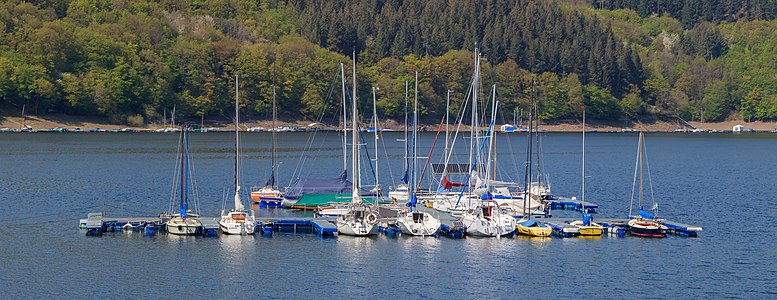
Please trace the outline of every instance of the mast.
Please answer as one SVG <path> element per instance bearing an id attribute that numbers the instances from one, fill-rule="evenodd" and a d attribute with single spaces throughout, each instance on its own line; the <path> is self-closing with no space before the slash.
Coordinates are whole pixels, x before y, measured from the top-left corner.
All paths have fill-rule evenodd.
<path id="1" fill-rule="evenodd" d="M 582 127 L 582 172 L 581 177 L 582 181 L 581 202 L 581 206 L 584 217 L 586 213 L 585 202 L 585 106 L 582 106 L 583 110 Z"/>
<path id="2" fill-rule="evenodd" d="M 418 118 L 417 114 L 418 110 L 418 73 L 416 70 L 415 75 L 415 79 L 414 102 L 413 125 L 413 141 L 412 162 L 412 182 L 411 186 L 417 184 L 416 180 L 417 180 L 416 155 L 418 147 L 417 132 L 418 122 Z"/>
<path id="3" fill-rule="evenodd" d="M 273 95 L 272 116 L 273 114 L 272 128 L 273 126 L 272 135 L 272 156 L 271 175 L 272 181 L 269 187 L 274 187 L 275 180 L 276 162 L 276 130 L 277 132 L 276 121 L 277 117 L 276 112 L 276 97 L 275 74 L 275 64 L 273 64 L 273 88 L 272 86 Z"/>
<path id="4" fill-rule="evenodd" d="M 409 83 L 406 79 L 405 86 L 405 118 L 404 137 L 404 141 L 405 153 L 404 157 L 405 163 L 405 167 L 404 165 L 405 170 L 404 174 L 403 181 L 408 187 L 408 200 L 411 195 L 409 187 L 408 175 L 410 166 L 409 163 L 409 143 L 408 139 L 409 139 L 408 133 L 409 105 Z"/>
<path id="5" fill-rule="evenodd" d="M 532 108 L 529 111 L 529 129 L 528 136 L 526 172 L 526 188 L 525 192 L 523 212 L 524 218 L 527 216 L 528 204 L 531 198 L 531 182 L 532 178 L 531 174 L 532 168 L 532 157 L 533 135 L 533 119 Z M 530 108 L 534 106 L 535 88 L 535 82 L 533 79 L 532 84 L 532 94 L 530 102 Z M 529 213 L 529 219 L 531 216 Z"/>
<path id="6" fill-rule="evenodd" d="M 491 171 L 496 171 L 491 169 L 492 167 L 492 158 L 495 159 L 495 157 L 492 157 L 492 151 L 494 151 L 495 136 L 493 131 L 488 133 L 489 144 L 488 155 L 486 161 L 487 170 L 485 175 L 486 185 L 488 187 L 488 191 L 492 191 L 491 190 L 490 180 L 496 178 L 491 178 Z M 492 114 L 490 122 L 489 127 L 495 122 L 496 116 L 497 103 L 495 97 L 495 90 L 496 86 L 493 84 L 492 95 L 492 107 L 491 112 Z M 493 166 L 495 169 L 495 163 Z M 484 136 L 484 141 L 486 138 Z"/>
<path id="7" fill-rule="evenodd" d="M 496 129 L 495 131 L 497 112 L 499 103 L 496 99 L 496 86 L 494 83 L 493 87 L 493 91 L 492 95 L 493 103 L 492 118 L 491 123 L 494 128 L 492 128 L 491 132 L 492 146 L 491 144 L 493 157 L 492 164 L 492 175 L 491 179 L 496 180 L 497 165 L 496 162 L 497 156 L 496 158 L 497 153 L 496 148 Z"/>
<path id="8" fill-rule="evenodd" d="M 448 163 L 449 151 L 449 113 L 450 99 L 450 95 L 453 91 L 449 89 L 448 91 L 447 89 L 446 111 L 445 120 L 445 147 L 444 160 L 446 164 Z"/>
<path id="9" fill-rule="evenodd" d="M 345 64 L 341 63 L 341 72 L 342 94 L 343 121 L 343 169 L 347 171 L 347 115 L 346 108 L 347 104 L 346 95 L 346 87 L 344 71 L 344 65 Z"/>
<path id="10" fill-rule="evenodd" d="M 639 147 L 638 153 L 639 175 L 639 209 L 642 210 L 643 208 L 643 165 L 642 161 L 643 149 L 643 134 L 644 133 L 640 132 L 638 144 L 638 149 Z"/>
<path id="11" fill-rule="evenodd" d="M 25 110 L 26 104 L 23 104 L 22 113 L 21 111 L 22 123 L 22 129 L 25 129 L 26 127 L 26 123 Z"/>
<path id="12" fill-rule="evenodd" d="M 378 169 L 379 164 L 378 143 L 379 136 L 378 133 L 379 130 L 378 125 L 378 118 L 376 104 L 376 87 L 372 87 L 373 97 L 373 109 L 374 127 L 373 125 L 374 133 L 374 139 L 375 161 L 375 186 L 376 192 L 379 192 L 380 187 L 379 182 L 379 167 Z"/>
<path id="13" fill-rule="evenodd" d="M 475 170 L 478 170 L 479 168 L 476 163 L 474 144 L 477 142 L 477 130 L 478 126 L 477 121 L 477 106 L 478 86 L 480 58 L 480 54 L 478 49 L 476 45 L 475 52 L 475 57 L 476 61 L 475 68 L 475 73 L 473 77 L 473 92 L 472 94 L 473 96 L 471 118 L 470 143 L 469 164 L 475 166 Z M 470 193 L 473 189 L 473 185 L 474 185 L 471 181 L 468 185 Z"/>
<path id="14" fill-rule="evenodd" d="M 172 111 L 171 122 L 170 126 L 173 127 L 175 127 L 175 111 L 176 107 L 174 104 L 174 107 Z"/>
<path id="15" fill-rule="evenodd" d="M 361 203 L 360 192 L 359 188 L 360 184 L 359 163 L 358 139 L 357 135 L 358 131 L 357 124 L 357 102 L 356 79 L 356 56 L 354 50 L 353 55 L 353 71 L 352 94 L 352 145 L 352 203 Z"/>
<path id="16" fill-rule="evenodd" d="M 181 202 L 180 213 L 181 217 L 185 219 L 187 218 L 188 200 L 188 191 L 187 180 L 186 176 L 188 173 L 188 136 L 185 124 L 182 129 L 181 136 L 181 189 Z"/>
<path id="17" fill-rule="evenodd" d="M 235 142 L 234 173 L 234 181 L 235 193 L 234 197 L 235 211 L 242 211 L 243 209 L 241 200 L 239 194 L 240 189 L 239 182 L 239 93 L 238 95 L 239 80 L 238 75 L 235 75 L 235 116 L 235 128 L 234 126 L 235 134 Z"/>
<path id="18" fill-rule="evenodd" d="M 540 143 L 541 135 L 539 129 L 540 122 L 539 105 L 540 100 L 538 96 L 533 104 L 533 108 L 535 112 L 535 120 L 536 124 L 534 128 L 535 128 L 535 135 L 536 149 L 534 153 L 536 157 L 537 175 L 537 187 L 538 197 L 541 197 L 541 190 L 542 186 L 541 181 L 542 181 L 541 174 L 540 148 L 541 144 Z"/>

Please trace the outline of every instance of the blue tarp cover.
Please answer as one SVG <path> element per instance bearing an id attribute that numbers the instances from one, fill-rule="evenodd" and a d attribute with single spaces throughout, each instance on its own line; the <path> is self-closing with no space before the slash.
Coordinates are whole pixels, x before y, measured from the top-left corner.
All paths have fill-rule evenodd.
<path id="1" fill-rule="evenodd" d="M 641 209 L 639 211 L 639 215 L 644 218 L 649 219 L 654 219 L 656 218 L 655 215 L 652 214 L 644 211 Z"/>
<path id="2" fill-rule="evenodd" d="M 539 222 L 535 220 L 528 220 L 520 222 L 521 225 L 527 227 L 535 226 L 539 226 L 541 225 L 540 222 Z"/>

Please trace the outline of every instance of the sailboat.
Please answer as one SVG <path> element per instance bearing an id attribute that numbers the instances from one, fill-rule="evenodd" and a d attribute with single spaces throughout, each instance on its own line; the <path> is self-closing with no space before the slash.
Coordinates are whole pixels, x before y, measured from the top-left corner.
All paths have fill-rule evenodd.
<path id="1" fill-rule="evenodd" d="M 582 194 L 581 198 L 582 210 L 582 220 L 575 220 L 568 223 L 578 228 L 580 236 L 598 236 L 602 235 L 604 231 L 604 227 L 597 223 L 593 222 L 592 217 L 585 207 L 585 108 L 583 105 L 582 146 Z"/>
<path id="2" fill-rule="evenodd" d="M 515 219 L 507 214 L 493 201 L 493 197 L 488 170 L 485 171 L 486 175 L 485 185 L 482 183 L 474 184 L 470 181 L 482 169 L 483 164 L 482 160 L 484 145 L 490 139 L 492 146 L 494 139 L 494 126 L 496 115 L 497 102 L 492 110 L 492 117 L 485 137 L 479 136 L 478 111 L 477 101 L 479 82 L 480 63 L 481 57 L 479 51 L 476 47 L 475 55 L 476 61 L 472 89 L 472 124 L 470 150 L 471 166 L 465 185 L 470 187 L 469 195 L 479 198 L 476 205 L 470 206 L 460 219 L 465 227 L 468 235 L 473 236 L 496 237 L 512 234 L 516 228 Z M 462 188 L 454 207 L 459 206 L 466 187 Z M 480 145 L 476 150 L 475 145 L 481 139 Z"/>
<path id="3" fill-rule="evenodd" d="M 195 235 L 201 232 L 203 225 L 199 219 L 199 215 L 189 213 L 189 204 L 188 197 L 189 191 L 188 180 L 190 175 L 189 152 L 189 137 L 188 124 L 183 124 L 179 141 L 180 147 L 180 172 L 175 172 L 180 174 L 180 200 L 179 213 L 171 213 L 171 217 L 166 223 L 166 229 L 169 233 L 177 235 Z M 172 212 L 172 204 L 171 209 Z"/>
<path id="4" fill-rule="evenodd" d="M 527 150 L 527 160 L 525 178 L 526 186 L 524 192 L 524 203 L 523 215 L 521 219 L 517 221 L 516 228 L 519 234 L 537 237 L 547 237 L 552 233 L 552 229 L 548 224 L 532 218 L 532 214 L 528 211 L 529 204 L 533 197 L 531 196 L 537 196 L 532 189 L 533 185 L 531 171 L 532 173 L 532 152 L 534 128 L 533 126 L 532 111 L 536 112 L 536 107 L 534 101 L 531 102 L 532 108 L 529 113 L 529 126 Z M 541 186 L 538 178 L 537 186 Z M 532 99 L 534 98 L 534 91 L 533 91 Z"/>
<path id="5" fill-rule="evenodd" d="M 257 189 L 252 187 L 251 198 L 253 202 L 258 203 L 260 207 L 280 207 L 283 200 L 283 196 L 280 190 L 275 185 L 276 157 L 276 127 L 276 95 L 275 86 L 273 84 L 273 120 L 272 129 L 272 155 L 271 174 L 264 186 Z"/>
<path id="6" fill-rule="evenodd" d="M 351 147 L 352 157 L 352 186 L 351 203 L 349 204 L 345 214 L 335 220 L 335 224 L 337 229 L 340 234 L 356 236 L 368 236 L 377 234 L 379 227 L 377 224 L 378 220 L 378 214 L 372 206 L 363 203 L 360 193 L 360 169 L 358 129 L 358 123 L 356 85 L 356 58 L 355 51 L 353 55 L 352 112 L 352 143 Z"/>
<path id="7" fill-rule="evenodd" d="M 441 228 L 441 221 L 428 212 L 418 211 L 416 207 L 418 200 L 416 192 L 421 182 L 416 180 L 416 172 L 415 163 L 412 163 L 412 184 L 407 185 L 408 200 L 407 204 L 408 210 L 401 212 L 396 221 L 396 223 L 402 233 L 405 234 L 419 236 L 426 236 L 433 235 Z M 415 80 L 416 78 L 415 101 L 413 119 L 413 145 L 417 145 L 417 122 L 418 100 L 418 75 L 416 71 Z M 416 185 L 415 190 L 412 186 Z M 415 161 L 415 156 L 412 160 Z"/>
<path id="8" fill-rule="evenodd" d="M 635 180 L 637 177 L 637 172 L 639 179 L 639 201 L 638 216 L 631 216 L 633 204 L 633 192 L 636 185 L 636 181 L 632 187 L 632 198 L 630 208 L 629 217 L 630 219 L 627 224 L 632 235 L 640 237 L 661 238 L 667 237 L 664 231 L 663 232 L 664 227 L 656 216 L 656 211 L 657 205 L 654 204 L 654 212 L 650 213 L 643 210 L 643 152 L 645 149 L 644 138 L 644 134 L 640 131 L 639 136 L 637 158 L 635 169 Z M 652 187 L 651 189 L 651 198 L 652 196 Z"/>
<path id="9" fill-rule="evenodd" d="M 218 223 L 222 232 L 228 234 L 253 234 L 255 229 L 256 224 L 254 215 L 245 210 L 240 197 L 239 172 L 239 116 L 238 77 L 236 74 L 235 97 L 235 145 L 234 168 L 234 186 L 235 190 L 234 199 L 234 208 L 227 212 L 222 209 L 221 218 Z"/>
<path id="10" fill-rule="evenodd" d="M 405 112 L 404 135 L 404 162 L 403 166 L 404 174 L 400 184 L 396 185 L 388 194 L 389 198 L 396 202 L 405 202 L 410 200 L 409 172 L 410 166 L 409 161 L 410 155 L 408 145 L 409 140 L 408 133 L 408 94 L 409 86 L 407 80 L 405 83 Z"/>

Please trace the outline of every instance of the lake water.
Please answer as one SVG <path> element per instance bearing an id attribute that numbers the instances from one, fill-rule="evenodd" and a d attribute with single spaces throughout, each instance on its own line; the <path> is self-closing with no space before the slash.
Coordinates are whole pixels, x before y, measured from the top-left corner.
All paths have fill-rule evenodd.
<path id="1" fill-rule="evenodd" d="M 277 234 L 271 238 L 256 236 L 224 236 L 213 238 L 167 236 L 146 237 L 138 233 L 109 233 L 101 237 L 86 237 L 78 227 L 78 219 L 102 210 L 111 215 L 150 216 L 166 210 L 170 199 L 178 135 L 157 133 L 31 134 L 0 134 L 0 292 L 3 298 L 283 298 L 431 298 L 435 299 L 524 298 L 777 298 L 777 227 L 770 224 L 777 219 L 777 134 L 646 134 L 652 185 L 662 217 L 704 227 L 699 238 L 670 237 L 658 240 L 631 237 L 590 239 L 534 239 L 518 238 L 453 240 L 445 238 L 386 237 L 321 239 L 309 234 Z M 587 134 L 587 199 L 600 205 L 598 217 L 624 217 L 628 212 L 636 153 L 637 134 Z M 191 147 L 200 208 L 205 216 L 217 216 L 233 179 L 231 133 L 191 133 Z M 337 133 L 319 132 L 311 144 L 309 133 L 280 134 L 278 144 L 279 180 L 285 187 L 294 173 L 309 177 L 335 177 L 342 169 L 342 147 Z M 543 171 L 549 175 L 555 195 L 580 196 L 580 136 L 576 134 L 546 134 L 543 139 Z M 263 184 L 269 174 L 270 156 L 269 133 L 242 134 L 242 184 L 246 192 L 250 186 Z M 524 135 L 499 135 L 497 146 L 498 172 L 502 180 L 522 180 L 526 144 Z M 403 148 L 400 133 L 385 133 L 379 170 L 383 187 L 401 179 Z M 423 134 L 418 156 L 427 155 L 434 134 Z M 284 210 L 257 210 L 258 215 L 298 215 Z M 306 144 L 312 147 L 302 164 L 299 159 Z M 463 145 L 456 159 L 466 161 Z M 439 141 L 436 157 L 445 143 Z M 646 178 L 646 198 L 650 199 Z"/>

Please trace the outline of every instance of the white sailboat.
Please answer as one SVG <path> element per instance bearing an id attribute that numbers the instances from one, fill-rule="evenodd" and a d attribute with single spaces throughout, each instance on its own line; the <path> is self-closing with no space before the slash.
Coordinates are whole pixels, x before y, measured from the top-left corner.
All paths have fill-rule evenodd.
<path id="1" fill-rule="evenodd" d="M 352 121 L 352 150 L 352 192 L 351 201 L 345 214 L 334 221 L 337 229 L 340 234 L 355 236 L 368 236 L 377 234 L 379 229 L 378 222 L 378 214 L 372 206 L 363 203 L 360 194 L 360 168 L 358 131 L 357 120 L 358 116 L 357 111 L 356 78 L 356 57 L 354 51 L 353 60 L 353 74 Z"/>
<path id="2" fill-rule="evenodd" d="M 582 219 L 569 222 L 572 225 L 578 228 L 580 236 L 601 236 L 604 231 L 604 227 L 600 224 L 593 222 L 592 217 L 585 207 L 585 107 L 583 107 L 582 140 L 582 174 L 581 178 L 582 186 L 581 202 L 582 212 Z"/>
<path id="3" fill-rule="evenodd" d="M 409 140 L 408 133 L 408 94 L 409 86 L 407 80 L 405 83 L 405 113 L 404 136 L 403 143 L 404 141 L 404 166 L 403 164 L 404 174 L 401 183 L 395 186 L 387 195 L 395 202 L 406 202 L 410 200 L 409 171 L 409 154 L 410 156 L 408 145 Z"/>
<path id="4" fill-rule="evenodd" d="M 480 51 L 476 48 L 475 55 L 476 61 L 472 89 L 472 124 L 470 148 L 470 162 L 472 167 L 466 184 L 469 188 L 470 197 L 478 197 L 477 206 L 469 208 L 462 216 L 460 220 L 466 228 L 467 234 L 471 236 L 499 237 L 513 233 L 516 228 L 515 219 L 504 212 L 493 200 L 491 188 L 488 184 L 490 178 L 487 170 L 484 186 L 480 183 L 476 185 L 472 183 L 472 176 L 477 174 L 476 170 L 482 170 L 482 155 L 483 147 L 488 139 L 493 143 L 493 131 L 497 102 L 492 110 L 492 118 L 487 131 L 488 137 L 481 138 L 479 134 L 477 98 L 478 94 L 480 65 Z M 461 202 L 465 187 L 463 187 L 454 207 L 458 206 Z M 475 149 L 475 144 L 482 139 L 479 149 Z"/>
<path id="5" fill-rule="evenodd" d="M 408 210 L 401 213 L 397 218 L 396 223 L 402 233 L 405 234 L 419 236 L 425 236 L 434 235 L 441 228 L 441 221 L 428 212 L 417 211 L 416 206 L 419 201 L 415 192 L 418 188 L 416 176 L 415 159 L 415 152 L 412 156 L 412 181 L 406 185 L 407 189 L 407 196 L 409 200 L 407 204 Z M 416 71 L 415 78 L 415 99 L 413 119 L 413 146 L 417 145 L 417 128 L 418 96 L 418 75 Z M 413 185 L 416 185 L 415 190 L 413 189 Z"/>
<path id="6" fill-rule="evenodd" d="M 253 234 L 255 229 L 256 222 L 252 211 L 249 213 L 243 205 L 240 196 L 239 173 L 239 116 L 238 77 L 236 74 L 235 99 L 235 141 L 234 174 L 234 186 L 235 190 L 234 199 L 234 208 L 227 212 L 222 209 L 221 218 L 218 223 L 222 232 L 228 234 Z"/>
<path id="7" fill-rule="evenodd" d="M 171 207 L 171 218 L 165 223 L 167 232 L 177 235 L 195 235 L 201 232 L 203 226 L 198 215 L 189 213 L 189 201 L 188 197 L 189 191 L 189 187 L 188 183 L 190 174 L 189 153 L 189 136 L 188 125 L 183 124 L 179 141 L 180 147 L 180 169 L 175 173 L 180 174 L 180 204 L 178 213 L 172 213 L 172 204 Z"/>

